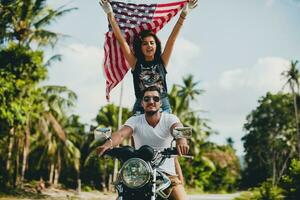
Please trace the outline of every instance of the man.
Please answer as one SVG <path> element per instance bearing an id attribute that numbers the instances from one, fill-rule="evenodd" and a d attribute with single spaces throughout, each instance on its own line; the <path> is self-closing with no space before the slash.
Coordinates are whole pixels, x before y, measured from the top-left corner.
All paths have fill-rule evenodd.
<path id="1" fill-rule="evenodd" d="M 145 113 L 141 115 L 131 117 L 127 120 L 122 128 L 113 134 L 111 140 L 102 145 L 97 148 L 97 152 L 100 156 L 107 150 L 112 148 L 122 143 L 125 138 L 129 138 L 133 136 L 135 143 L 135 148 L 139 148 L 143 145 L 148 145 L 152 147 L 157 149 L 166 148 L 170 147 L 170 144 L 173 139 L 171 133 L 175 127 L 183 127 L 179 120 L 175 115 L 167 113 L 163 113 L 159 112 L 161 104 L 160 89 L 154 86 L 152 86 L 143 90 L 143 99 L 141 104 L 144 109 Z M 187 196 L 184 189 L 183 184 L 178 178 L 175 168 L 175 163 L 174 158 L 168 158 L 165 162 L 160 168 L 162 170 L 169 176 L 172 182 L 173 189 L 171 195 L 175 200 L 186 200 Z M 176 147 L 179 155 L 183 155 L 188 153 L 189 147 L 185 138 L 181 138 L 176 140 Z"/>

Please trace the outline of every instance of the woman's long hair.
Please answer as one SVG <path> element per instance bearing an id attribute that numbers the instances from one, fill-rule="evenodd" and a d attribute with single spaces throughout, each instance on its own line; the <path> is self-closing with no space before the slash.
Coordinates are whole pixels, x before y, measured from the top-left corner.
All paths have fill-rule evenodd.
<path id="1" fill-rule="evenodd" d="M 145 31 L 141 31 L 134 39 L 133 44 L 133 48 L 135 56 L 137 59 L 138 60 L 145 61 L 145 58 L 143 52 L 142 54 L 141 46 L 144 38 L 150 36 L 151 36 L 154 38 L 156 45 L 156 51 L 154 57 L 155 60 L 159 59 L 161 55 L 161 43 L 157 36 L 152 31 L 148 30 L 143 30 Z"/>

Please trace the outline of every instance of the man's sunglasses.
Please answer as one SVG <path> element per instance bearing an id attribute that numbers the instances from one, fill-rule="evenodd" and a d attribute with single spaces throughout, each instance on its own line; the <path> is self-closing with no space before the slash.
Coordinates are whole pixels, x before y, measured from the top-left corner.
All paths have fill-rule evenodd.
<path id="1" fill-rule="evenodd" d="M 160 97 L 158 96 L 144 96 L 143 99 L 144 102 L 149 102 L 152 98 L 154 102 L 159 102 L 160 101 Z"/>

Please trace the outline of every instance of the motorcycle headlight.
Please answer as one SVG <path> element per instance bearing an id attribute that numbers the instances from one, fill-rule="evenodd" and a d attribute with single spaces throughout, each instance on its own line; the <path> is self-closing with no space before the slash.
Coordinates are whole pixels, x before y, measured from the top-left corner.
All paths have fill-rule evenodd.
<path id="1" fill-rule="evenodd" d="M 133 189 L 135 188 L 139 188 L 143 186 L 149 181 L 151 173 L 151 170 L 149 166 L 144 160 L 137 158 L 131 158 L 124 163 L 121 170 L 121 178 L 124 184 L 128 187 Z"/>

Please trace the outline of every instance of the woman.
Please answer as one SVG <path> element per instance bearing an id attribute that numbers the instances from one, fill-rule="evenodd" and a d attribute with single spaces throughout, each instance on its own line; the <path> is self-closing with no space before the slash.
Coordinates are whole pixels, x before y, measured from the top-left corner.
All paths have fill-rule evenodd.
<path id="1" fill-rule="evenodd" d="M 153 85 L 157 86 L 161 88 L 162 96 L 162 111 L 171 113 L 171 110 L 167 94 L 167 88 L 166 79 L 167 67 L 173 50 L 174 44 L 185 18 L 189 11 L 197 6 L 198 0 L 189 0 L 183 9 L 167 41 L 163 53 L 161 50 L 161 43 L 155 34 L 148 30 L 142 32 L 134 39 L 133 46 L 133 52 L 126 41 L 115 19 L 112 8 L 108 0 L 101 0 L 100 4 L 107 15 L 114 34 L 131 69 L 133 76 L 134 87 L 136 99 L 133 110 L 133 114 L 140 114 L 144 112 L 141 105 L 142 91 L 146 88 Z"/>

